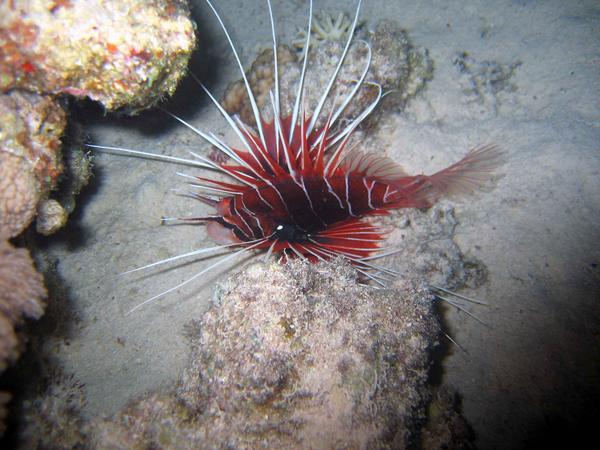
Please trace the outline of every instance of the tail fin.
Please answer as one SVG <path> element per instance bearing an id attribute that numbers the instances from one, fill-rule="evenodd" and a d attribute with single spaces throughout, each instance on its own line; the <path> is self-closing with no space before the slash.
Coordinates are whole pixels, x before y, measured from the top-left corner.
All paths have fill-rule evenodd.
<path id="1" fill-rule="evenodd" d="M 415 182 L 411 183 L 410 195 L 406 195 L 413 207 L 430 207 L 442 197 L 456 198 L 482 191 L 488 190 L 493 187 L 493 182 L 495 177 L 493 172 L 504 163 L 506 153 L 493 144 L 472 149 L 462 160 L 430 176 L 423 175 L 415 177 Z M 400 186 L 399 192 L 402 192 L 402 188 L 406 189 L 409 186 Z"/>
<path id="2" fill-rule="evenodd" d="M 488 145 L 473 149 L 458 162 L 434 174 L 429 177 L 435 191 L 441 196 L 458 197 L 464 195 L 472 194 L 478 191 L 488 190 L 493 186 L 494 170 L 500 167 L 505 161 L 505 153 L 498 147 L 494 145 Z"/>

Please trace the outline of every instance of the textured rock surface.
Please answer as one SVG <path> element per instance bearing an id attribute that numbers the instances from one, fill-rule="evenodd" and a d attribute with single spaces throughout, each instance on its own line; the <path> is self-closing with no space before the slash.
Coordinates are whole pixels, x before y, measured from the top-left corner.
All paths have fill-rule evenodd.
<path id="1" fill-rule="evenodd" d="M 63 168 L 62 162 L 60 137 L 66 124 L 66 113 L 57 102 L 50 98 L 31 93 L 12 91 L 7 94 L 0 94 L 0 237 L 13 237 L 20 233 L 31 221 L 35 215 L 38 202 L 46 197 L 49 191 L 55 187 Z"/>
<path id="2" fill-rule="evenodd" d="M 458 400 L 456 394 L 445 388 L 441 388 L 433 393 L 431 402 L 428 406 L 427 422 L 421 433 L 421 448 L 424 450 L 439 450 L 443 449 L 462 450 L 473 450 L 477 448 L 473 443 L 474 437 L 473 432 L 469 425 L 458 411 Z"/>
<path id="3" fill-rule="evenodd" d="M 254 265 L 228 282 L 216 295 L 216 304 L 202 319 L 193 363 L 185 372 L 179 395 L 189 407 L 201 410 L 207 419 L 206 433 L 209 440 L 238 448 L 276 447 L 333 448 L 401 448 L 411 439 L 428 397 L 425 385 L 429 364 L 429 351 L 436 341 L 438 328 L 432 313 L 432 298 L 424 287 L 409 279 L 399 282 L 395 290 L 382 291 L 356 284 L 354 270 L 340 260 L 332 263 L 313 266 L 299 262 L 278 266 Z"/>
<path id="4" fill-rule="evenodd" d="M 88 448 L 86 442 L 87 425 L 81 414 L 82 407 L 85 402 L 84 386 L 71 376 L 57 369 L 52 371 L 47 378 L 40 380 L 40 385 L 35 388 L 38 392 L 30 398 L 24 401 L 20 407 L 23 420 L 22 427 L 28 431 L 20 435 L 19 449 L 38 449 L 47 448 L 57 450 L 61 449 Z"/>
<path id="5" fill-rule="evenodd" d="M 147 108 L 159 101 L 162 96 L 172 94 L 186 69 L 189 58 L 195 45 L 194 24 L 190 19 L 187 2 L 180 0 L 145 0 L 68 2 L 27 1 L 17 0 L 0 3 L 0 91 L 19 88 L 42 94 L 68 93 L 80 97 L 89 97 L 100 102 L 108 109 L 126 108 L 131 111 Z"/>
<path id="6" fill-rule="evenodd" d="M 33 318 L 39 318 L 43 312 L 43 300 L 46 295 L 42 277 L 35 269 L 32 261 L 27 250 L 23 249 L 17 249 L 5 241 L 0 244 L 0 320 L 2 320 L 2 334 L 5 338 L 0 341 L 3 345 L 1 351 L 0 370 L 5 369 L 9 363 L 14 362 L 16 351 L 16 345 L 4 345 L 8 342 L 16 342 L 16 336 L 8 326 L 20 325 L 24 317 Z"/>
<path id="7" fill-rule="evenodd" d="M 425 50 L 414 47 L 406 31 L 393 21 L 380 21 L 373 33 L 366 33 L 364 37 L 370 44 L 372 51 L 372 62 L 365 81 L 381 84 L 384 92 L 390 93 L 378 110 L 389 109 L 396 109 L 403 106 L 407 100 L 415 96 L 432 76 L 433 64 Z M 310 87 L 306 92 L 304 100 L 307 115 L 312 113 L 319 101 L 334 71 L 344 48 L 346 35 L 342 34 L 336 38 L 322 39 L 318 45 L 318 50 L 309 52 L 309 64 L 306 76 L 305 85 Z M 281 46 L 278 52 L 278 59 L 280 82 L 281 110 L 284 115 L 291 113 L 297 94 L 297 86 L 300 79 L 302 65 L 299 60 L 302 54 L 293 52 L 290 48 Z M 268 92 L 274 88 L 273 54 L 271 49 L 262 52 L 254 61 L 247 75 L 259 108 L 263 111 L 267 119 L 273 116 Z M 339 107 L 353 88 L 363 71 L 367 62 L 367 48 L 364 43 L 354 43 L 351 47 L 337 81 L 334 95 L 330 98 L 336 98 L 335 106 Z M 241 80 L 230 85 L 223 98 L 222 104 L 226 110 L 232 114 L 238 114 L 246 124 L 256 124 L 243 81 Z M 373 85 L 365 84 L 359 91 L 356 98 L 343 112 L 343 117 L 350 119 L 355 117 L 367 107 L 376 97 L 378 91 Z M 332 101 L 328 99 L 321 113 L 324 118 L 318 123 L 322 126 L 333 106 Z"/>
<path id="8" fill-rule="evenodd" d="M 425 211 L 417 210 L 406 210 L 398 212 L 388 218 L 383 218 L 384 222 L 389 224 L 392 231 L 388 244 L 392 247 L 399 249 L 398 253 L 388 258 L 392 261 L 389 265 L 396 268 L 401 274 L 408 273 L 414 273 L 427 283 L 453 289 L 466 286 L 473 288 L 481 286 L 487 279 L 487 269 L 483 263 L 474 258 L 465 256 L 454 240 L 455 230 L 458 224 L 454 209 L 448 202 L 442 202 Z"/>
<path id="9" fill-rule="evenodd" d="M 86 442 L 90 448 L 361 448 L 405 448 L 419 441 L 430 395 L 427 384 L 430 362 L 430 351 L 436 344 L 438 325 L 432 311 L 432 295 L 419 283 L 406 277 L 391 289 L 379 290 L 358 284 L 354 270 L 342 260 L 315 266 L 295 260 L 283 266 L 255 264 L 232 276 L 216 290 L 212 307 L 201 319 L 190 326 L 187 332 L 193 347 L 189 363 L 176 390 L 149 393 L 134 401 L 109 419 L 81 421 L 82 386 L 71 378 L 54 375 L 54 383 L 38 396 L 25 402 L 21 442 L 22 449 L 34 446 L 65 448 Z M 437 416 L 436 424 L 444 433 L 438 440 L 463 439 L 449 431 Z M 437 438 L 434 430 L 427 432 L 431 440 Z"/>

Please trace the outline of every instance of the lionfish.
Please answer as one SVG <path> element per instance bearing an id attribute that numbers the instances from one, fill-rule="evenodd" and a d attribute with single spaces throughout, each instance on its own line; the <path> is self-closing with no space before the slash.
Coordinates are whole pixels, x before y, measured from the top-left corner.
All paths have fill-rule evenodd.
<path id="1" fill-rule="evenodd" d="M 370 216 L 382 215 L 399 208 L 428 208 L 445 195 L 469 194 L 485 184 L 501 161 L 502 152 L 492 145 L 475 148 L 456 163 L 432 175 L 408 175 L 397 163 L 385 156 L 348 148 L 349 140 L 359 125 L 376 107 L 383 95 L 381 85 L 371 82 L 377 89 L 377 97 L 348 124 L 342 127 L 338 119 L 365 81 L 371 60 L 371 50 L 367 42 L 367 62 L 360 77 L 339 107 L 328 114 L 323 126 L 317 124 L 323 108 L 332 91 L 351 44 L 358 20 L 362 0 L 358 1 L 352 25 L 342 53 L 332 76 L 312 114 L 307 117 L 302 106 L 311 35 L 313 1 L 309 2 L 309 16 L 302 68 L 292 114 L 282 114 L 280 108 L 276 34 L 271 1 L 267 0 L 273 42 L 274 86 L 270 94 L 273 118 L 267 121 L 260 112 L 237 51 L 222 19 L 210 1 L 206 0 L 224 32 L 241 72 L 257 127 L 252 128 L 228 114 L 201 81 L 194 77 L 202 89 L 210 98 L 239 139 L 242 148 L 232 147 L 210 132 L 204 132 L 164 109 L 166 113 L 193 131 L 225 155 L 230 162 L 221 163 L 192 152 L 193 160 L 116 147 L 90 145 L 90 147 L 211 169 L 227 176 L 229 181 L 219 181 L 207 176 L 178 174 L 192 180 L 191 185 L 203 192 L 185 194 L 214 208 L 215 214 L 184 218 L 163 218 L 164 223 L 174 221 L 206 224 L 208 235 L 220 245 L 178 255 L 125 272 L 130 273 L 179 260 L 229 249 L 237 249 L 182 282 L 146 300 L 135 307 L 132 311 L 189 283 L 216 267 L 245 253 L 259 251 L 279 255 L 281 261 L 296 257 L 314 262 L 340 257 L 347 259 L 361 275 L 384 287 L 387 276 L 396 274 L 393 270 L 376 265 L 372 260 L 395 253 L 380 246 L 386 235 L 384 229 L 368 220 Z"/>

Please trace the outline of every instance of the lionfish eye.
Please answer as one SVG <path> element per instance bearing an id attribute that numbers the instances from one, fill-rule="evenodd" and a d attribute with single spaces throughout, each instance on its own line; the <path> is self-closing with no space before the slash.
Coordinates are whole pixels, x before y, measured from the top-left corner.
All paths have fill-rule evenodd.
<path id="1" fill-rule="evenodd" d="M 311 236 L 297 226 L 292 224 L 279 224 L 275 230 L 275 236 L 279 239 L 284 241 L 293 242 L 298 242 L 305 241 Z"/>

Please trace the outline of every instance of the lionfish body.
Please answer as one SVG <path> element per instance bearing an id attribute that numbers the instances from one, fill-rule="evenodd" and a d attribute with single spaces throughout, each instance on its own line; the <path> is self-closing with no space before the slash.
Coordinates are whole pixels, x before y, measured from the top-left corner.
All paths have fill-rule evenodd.
<path id="1" fill-rule="evenodd" d="M 210 1 L 206 0 L 219 22 L 230 45 L 241 72 L 255 118 L 256 128 L 251 128 L 228 114 L 203 84 L 197 80 L 239 138 L 242 148 L 233 148 L 211 133 L 202 132 L 177 116 L 165 111 L 230 158 L 230 163 L 219 163 L 195 153 L 192 160 L 122 148 L 90 145 L 94 147 L 215 170 L 227 176 L 230 180 L 224 181 L 205 176 L 179 174 L 193 181 L 191 185 L 204 191 L 184 194 L 214 207 L 217 214 L 184 218 L 169 218 L 163 219 L 206 224 L 208 233 L 219 245 L 175 256 L 131 270 L 127 273 L 230 248 L 238 249 L 179 284 L 141 303 L 134 310 L 192 281 L 217 266 L 245 252 L 259 250 L 280 255 L 282 260 L 290 258 L 303 258 L 311 261 L 326 260 L 339 256 L 348 259 L 361 274 L 382 285 L 394 271 L 375 265 L 372 260 L 395 251 L 382 251 L 381 244 L 387 233 L 369 220 L 370 216 L 386 214 L 392 209 L 429 207 L 444 195 L 468 193 L 485 184 L 494 168 L 499 164 L 501 153 L 493 146 L 481 147 L 470 152 L 461 161 L 431 176 L 406 174 L 400 166 L 385 156 L 350 148 L 349 141 L 355 130 L 377 105 L 382 96 L 382 87 L 376 83 L 365 81 L 371 60 L 371 51 L 367 42 L 367 60 L 360 79 L 354 81 L 354 87 L 337 108 L 333 107 L 324 125 L 317 125 L 325 102 L 335 91 L 335 82 L 351 44 L 361 4 L 359 0 L 351 30 L 338 64 L 318 103 L 307 117 L 304 111 L 304 79 L 307 68 L 312 22 L 312 4 L 311 0 L 302 69 L 294 107 L 291 114 L 280 114 L 276 34 L 270 0 L 267 0 L 272 29 L 274 62 L 274 89 L 271 93 L 273 120 L 266 121 L 259 111 L 241 62 L 226 27 Z M 378 96 L 347 125 L 341 126 L 338 119 L 364 82 L 378 88 Z"/>
<path id="2" fill-rule="evenodd" d="M 218 216 L 197 218 L 208 221 L 209 234 L 217 241 L 242 244 L 260 242 L 255 249 L 269 249 L 286 257 L 303 257 L 313 261 L 341 255 L 361 265 L 360 259 L 368 256 L 378 248 L 385 235 L 381 229 L 366 220 L 367 216 L 386 214 L 388 210 L 403 208 L 427 208 L 443 195 L 474 189 L 492 167 L 497 152 L 494 147 L 481 148 L 470 153 L 460 162 L 431 176 L 411 176 L 405 173 L 400 166 L 385 156 L 351 151 L 344 155 L 347 138 L 330 150 L 327 143 L 337 137 L 327 126 L 305 134 L 306 126 L 297 125 L 293 134 L 298 137 L 289 140 L 288 133 L 279 133 L 273 122 L 262 121 L 262 125 L 266 146 L 261 145 L 259 135 L 244 129 L 245 138 L 251 143 L 250 151 L 233 150 L 246 165 L 220 165 L 224 171 L 244 184 L 234 184 L 197 177 L 200 181 L 208 182 L 230 194 L 218 201 L 202 196 L 196 197 L 216 207 Z M 290 117 L 281 118 L 282 130 L 290 123 Z"/>

